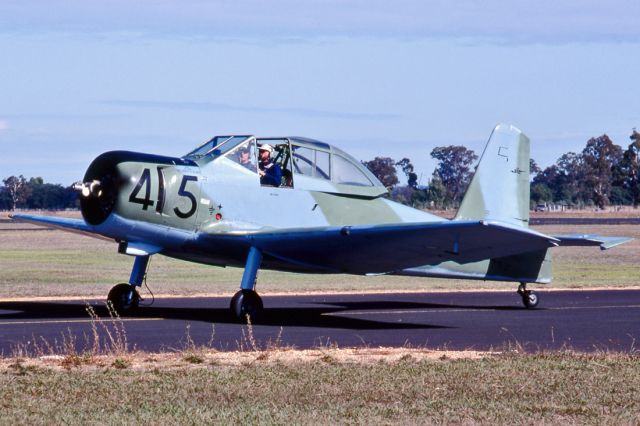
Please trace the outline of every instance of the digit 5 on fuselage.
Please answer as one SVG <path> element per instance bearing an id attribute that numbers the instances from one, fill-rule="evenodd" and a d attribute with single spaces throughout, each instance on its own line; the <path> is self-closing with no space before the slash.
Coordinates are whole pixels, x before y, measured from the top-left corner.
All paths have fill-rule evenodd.
<path id="1" fill-rule="evenodd" d="M 150 256 L 157 254 L 213 265 L 245 267 L 240 288 L 231 301 L 231 311 L 238 319 L 257 319 L 264 306 L 255 289 L 258 268 L 310 273 L 385 274 L 519 282 L 518 292 L 527 308 L 538 305 L 538 296 L 526 287 L 527 283 L 548 284 L 551 280 L 551 257 L 548 249 L 563 245 L 594 245 L 606 249 L 629 240 L 624 238 L 577 235 L 549 236 L 529 229 L 529 139 L 511 125 L 498 125 L 493 131 L 456 217 L 452 221 L 390 201 L 386 189 L 361 163 L 335 146 L 300 137 L 258 138 L 251 136 L 217 136 L 183 157 L 177 158 L 121 151 L 105 153 L 95 159 L 76 188 L 81 194 L 82 220 L 17 214 L 15 219 L 116 240 L 120 253 L 136 256 L 129 281 L 115 286 L 107 297 L 121 314 L 136 310 L 139 300 L 137 289 L 143 282 Z"/>

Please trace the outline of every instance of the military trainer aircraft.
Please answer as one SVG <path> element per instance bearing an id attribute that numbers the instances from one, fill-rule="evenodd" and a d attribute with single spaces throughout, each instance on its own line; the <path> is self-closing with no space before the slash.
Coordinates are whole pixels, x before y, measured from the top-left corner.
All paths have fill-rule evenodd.
<path id="1" fill-rule="evenodd" d="M 365 275 L 389 274 L 428 277 L 505 281 L 519 283 L 518 293 L 527 309 L 538 305 L 538 295 L 526 287 L 528 283 L 546 284 L 551 281 L 550 247 L 591 244 L 605 250 L 629 239 L 583 235 L 548 236 L 529 228 L 529 139 L 514 126 L 501 124 L 493 130 L 456 217 L 450 220 L 390 201 L 382 183 L 356 159 L 331 144 L 300 137 L 261 138 L 249 135 L 217 136 L 181 158 L 114 150 L 98 156 L 88 168 L 83 180 L 75 185 L 80 194 L 82 219 L 15 214 L 14 219 L 110 239 L 118 243 L 118 252 L 135 257 L 129 281 L 113 287 L 107 297 L 117 311 L 125 315 L 138 308 L 140 297 L 137 288 L 143 283 L 150 257 L 155 254 L 212 265 L 245 267 L 239 290 L 231 300 L 231 312 L 239 319 L 257 319 L 264 305 L 255 290 L 258 268 L 309 273 L 339 273 Z"/>

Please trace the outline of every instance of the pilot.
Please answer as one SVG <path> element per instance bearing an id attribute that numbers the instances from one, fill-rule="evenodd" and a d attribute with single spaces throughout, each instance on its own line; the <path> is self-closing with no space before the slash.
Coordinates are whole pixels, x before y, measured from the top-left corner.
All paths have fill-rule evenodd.
<path id="1" fill-rule="evenodd" d="M 239 152 L 238 155 L 238 163 L 248 169 L 254 172 L 255 172 L 255 165 L 252 163 L 249 149 L 246 147 L 242 147 Z"/>
<path id="2" fill-rule="evenodd" d="M 259 172 L 261 185 L 272 186 L 278 187 L 281 183 L 282 173 L 280 166 L 271 159 L 271 154 L 273 151 L 273 147 L 268 144 L 262 144 L 259 149 Z"/>

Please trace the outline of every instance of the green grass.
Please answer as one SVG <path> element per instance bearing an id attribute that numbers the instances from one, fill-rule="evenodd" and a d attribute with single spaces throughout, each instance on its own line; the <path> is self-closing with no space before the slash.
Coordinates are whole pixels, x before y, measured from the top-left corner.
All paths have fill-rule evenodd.
<path id="1" fill-rule="evenodd" d="M 237 367 L 184 363 L 179 367 L 162 368 L 151 363 L 143 370 L 134 370 L 124 361 L 103 367 L 62 370 L 17 363 L 0 373 L 0 403 L 3 413 L 0 423 L 46 424 L 57 423 L 83 424 L 92 423 L 108 424 L 141 423 L 166 424 L 291 423 L 296 424 L 371 423 L 486 423 L 509 424 L 553 423 L 606 424 L 637 424 L 640 413 L 640 360 L 633 356 L 603 354 L 592 356 L 564 353 L 529 356 L 511 354 L 481 359 L 404 361 L 357 364 L 338 362 L 294 362 L 288 365 L 256 361 Z"/>
<path id="2" fill-rule="evenodd" d="M 0 297 L 67 296 L 103 297 L 112 285 L 128 280 L 133 258 L 117 254 L 117 244 L 59 231 L 29 229 L 27 224 L 3 224 L 0 234 Z M 480 288 L 491 289 L 515 289 L 515 283 L 510 283 L 383 276 L 369 277 L 342 275 L 314 275 L 259 271 L 258 288 L 261 293 L 319 291 L 409 291 L 454 289 L 471 290 Z M 637 254 L 640 249 L 640 239 L 608 251 L 600 251 L 597 247 L 553 249 L 554 288 L 625 287 L 640 285 L 640 277 Z M 224 268 L 201 265 L 154 255 L 148 274 L 148 283 L 155 293 L 181 295 L 212 293 L 231 293 L 237 289 L 243 271 L 238 268 Z M 591 233 L 595 231 L 608 235 L 627 235 L 640 238 L 640 226 L 604 226 L 596 230 L 589 226 L 550 226 L 537 228 L 543 233 Z"/>
<path id="3" fill-rule="evenodd" d="M 513 353 L 476 359 L 416 359 L 408 354 L 397 361 L 364 362 L 345 362 L 338 351 L 326 350 L 314 360 L 299 361 L 273 356 L 274 351 L 244 352 L 244 361 L 235 366 L 222 363 L 204 349 L 192 347 L 176 354 L 171 362 L 153 360 L 165 355 L 143 354 L 148 360 L 141 364 L 116 341 L 100 343 L 102 350 L 110 353 L 105 361 L 95 354 L 70 352 L 64 341 L 56 351 L 63 357 L 54 364 L 33 360 L 5 359 L 0 366 L 0 424 L 119 424 L 144 423 L 163 424 L 292 423 L 296 424 L 339 423 L 362 424 L 383 423 L 612 424 L 637 424 L 640 417 L 640 359 L 632 347 L 629 355 L 615 354 L 580 355 L 569 352 L 528 355 Z M 0 229 L 0 297 L 33 296 L 104 296 L 113 283 L 127 281 L 133 258 L 116 254 L 116 244 L 56 231 L 11 230 L 12 223 Z M 609 286 L 618 287 L 637 286 L 640 281 L 637 255 L 640 244 L 639 240 L 604 253 L 596 248 L 554 249 L 554 288 Z M 445 289 L 516 288 L 508 283 L 392 277 L 362 277 L 339 275 L 304 275 L 261 271 L 258 285 L 261 292 L 404 290 Z M 228 293 L 236 290 L 242 273 L 238 268 L 216 268 L 154 256 L 147 280 L 156 292 L 167 294 Z M 640 236 L 640 227 L 621 226 L 598 229 L 602 234 Z M 591 233 L 592 227 L 540 227 L 544 233 Z M 117 331 L 118 319 L 109 324 Z"/>

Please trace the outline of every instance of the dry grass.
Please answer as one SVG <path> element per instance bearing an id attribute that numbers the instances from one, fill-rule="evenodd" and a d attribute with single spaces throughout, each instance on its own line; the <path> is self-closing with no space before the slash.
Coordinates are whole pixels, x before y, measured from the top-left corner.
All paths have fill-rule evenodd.
<path id="1" fill-rule="evenodd" d="M 63 296 L 102 297 L 113 284 L 127 280 L 133 260 L 129 257 L 117 254 L 117 244 L 59 231 L 49 230 L 26 224 L 0 222 L 0 298 L 51 296 Z M 596 228 L 584 225 L 554 226 L 537 227 L 543 233 L 600 233 L 606 235 L 624 235 L 636 238 L 636 240 L 608 251 L 601 251 L 596 248 L 563 248 L 554 250 L 554 288 L 624 287 L 637 286 L 640 281 L 640 270 L 637 266 L 637 254 L 640 248 L 640 227 L 629 225 L 603 226 Z M 343 291 L 415 291 L 449 289 L 514 289 L 513 285 L 506 283 L 402 277 L 366 277 L 342 275 L 307 275 L 260 271 L 259 288 L 264 293 L 320 291 L 332 292 Z M 228 294 L 237 289 L 243 270 L 236 268 L 220 268 L 194 264 L 154 255 L 147 279 L 155 293 L 165 295 Z"/>
<path id="2" fill-rule="evenodd" d="M 378 348 L 344 349 L 321 347 L 313 350 L 297 351 L 282 346 L 278 338 L 268 342 L 256 342 L 251 325 L 245 326 L 239 340 L 237 353 L 212 350 L 215 328 L 207 345 L 197 346 L 187 330 L 184 346 L 171 353 L 141 353 L 127 345 L 126 330 L 117 316 L 101 319 L 88 309 L 93 326 L 82 347 L 77 336 L 67 333 L 58 341 L 17 348 L 13 357 L 0 359 L 0 424 L 125 424 L 140 423 L 167 424 L 254 423 L 335 424 L 460 423 L 525 424 L 537 423 L 602 424 L 637 424 L 640 413 L 640 358 L 633 348 L 626 354 L 614 353 L 580 354 L 569 351 L 528 355 L 521 352 L 516 344 L 501 352 L 438 351 L 415 348 Z"/>
<path id="3" fill-rule="evenodd" d="M 300 352 L 293 357 L 284 352 L 273 351 L 267 358 L 246 352 L 228 359 L 229 354 L 205 353 L 197 364 L 179 355 L 138 354 L 127 359 L 101 358 L 92 365 L 83 364 L 65 369 L 54 360 L 8 360 L 0 364 L 0 399 L 3 413 L 0 423 L 52 424 L 125 423 L 183 424 L 224 423 L 332 423 L 473 423 L 528 424 L 535 423 L 636 424 L 640 415 L 640 364 L 637 356 L 614 354 L 583 355 L 570 352 L 529 356 L 512 353 L 453 358 L 448 354 L 410 350 L 369 349 L 351 353 L 333 349 Z"/>

